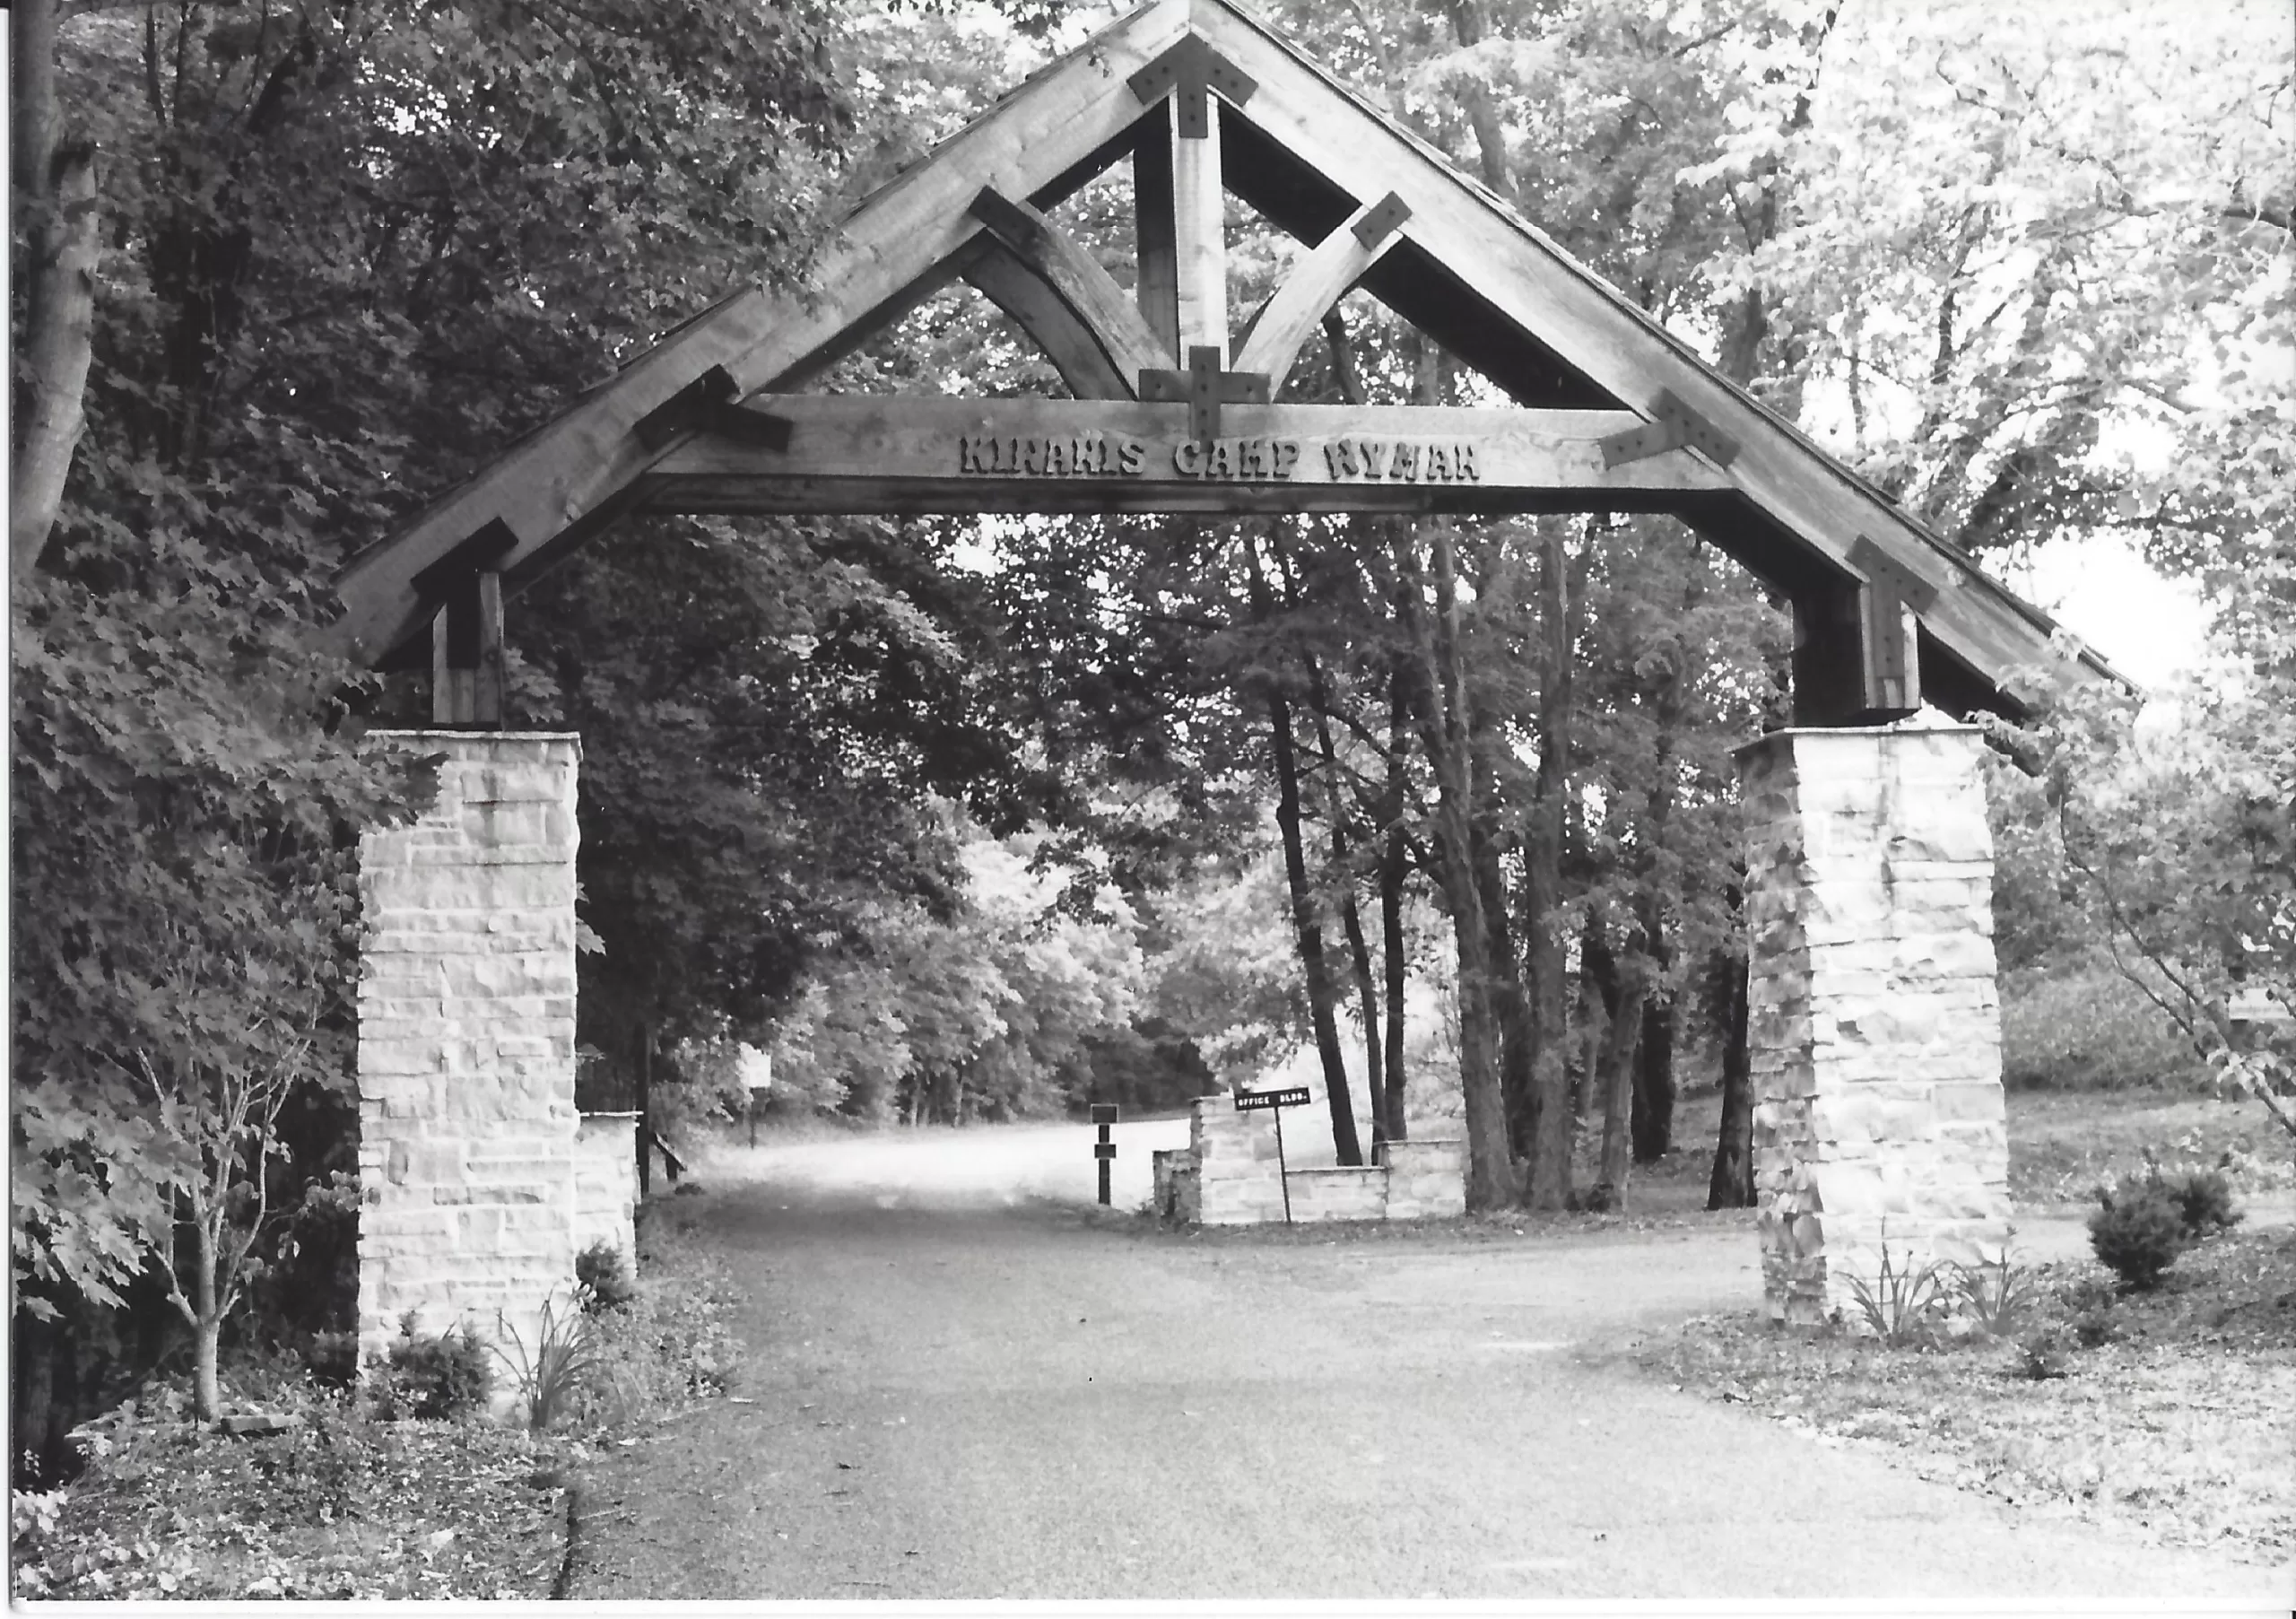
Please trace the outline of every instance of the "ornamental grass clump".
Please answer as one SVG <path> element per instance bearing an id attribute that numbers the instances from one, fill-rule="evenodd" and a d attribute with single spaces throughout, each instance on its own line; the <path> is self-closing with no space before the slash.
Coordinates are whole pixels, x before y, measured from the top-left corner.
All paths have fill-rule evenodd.
<path id="1" fill-rule="evenodd" d="M 498 1311 L 498 1327 L 511 1348 L 496 1350 L 511 1371 L 519 1404 L 525 1411 L 528 1428 L 535 1432 L 545 1432 L 571 1409 L 586 1389 L 597 1380 L 601 1370 L 600 1345 L 590 1319 L 578 1308 L 558 1314 L 552 1301 L 544 1300 L 531 1352 L 515 1326 Z"/>
<path id="2" fill-rule="evenodd" d="M 1848 1277 L 1848 1286 L 1860 1319 L 1884 1343 L 1894 1348 L 1926 1341 L 1935 1329 L 1951 1299 L 1951 1268 L 1934 1260 L 1915 1267 L 1909 1250 L 1901 1265 L 1894 1264 L 1885 1240 L 1878 1273 L 1872 1284 L 1854 1273 Z"/>
<path id="3" fill-rule="evenodd" d="M 2005 1244 L 1997 1258 L 1974 1266 L 1954 1266 L 1949 1285 L 1953 1301 L 1972 1326 L 1993 1338 L 2013 1337 L 2031 1315 L 2039 1299 L 2039 1288 L 2029 1269 L 2013 1259 L 2011 1248 Z"/>

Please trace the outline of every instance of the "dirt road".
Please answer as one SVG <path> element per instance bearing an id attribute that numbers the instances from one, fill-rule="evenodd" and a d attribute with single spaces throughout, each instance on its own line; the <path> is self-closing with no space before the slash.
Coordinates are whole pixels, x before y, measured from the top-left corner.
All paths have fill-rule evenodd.
<path id="1" fill-rule="evenodd" d="M 1162 1234 L 1009 1196 L 1030 1152 L 978 1131 L 890 1162 L 843 1146 L 757 1155 L 745 1185 L 717 1165 L 708 1194 L 671 1206 L 720 1245 L 751 1291 L 749 1404 L 713 1406 L 601 1462 L 587 1486 L 576 1597 L 2230 1597 L 2286 1607 L 2290 1573 L 2151 1548 L 1921 1481 L 1874 1451 L 1826 1446 L 1731 1408 L 1673 1392 L 1618 1365 L 1611 1351 L 1631 1331 L 1758 1297 L 1752 1233 L 1731 1227 L 1589 1236 Z"/>

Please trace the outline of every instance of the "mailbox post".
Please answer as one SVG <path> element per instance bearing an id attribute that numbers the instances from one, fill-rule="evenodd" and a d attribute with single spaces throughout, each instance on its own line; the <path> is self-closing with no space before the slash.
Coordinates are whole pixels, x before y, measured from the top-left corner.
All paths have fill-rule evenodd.
<path id="1" fill-rule="evenodd" d="M 1098 1127 L 1098 1140 L 1094 1148 L 1098 1171 L 1098 1202 L 1104 1206 L 1111 1205 L 1111 1169 L 1118 1150 L 1111 1137 L 1111 1127 L 1118 1117 L 1118 1104 L 1095 1102 L 1091 1107 L 1092 1122 Z"/>

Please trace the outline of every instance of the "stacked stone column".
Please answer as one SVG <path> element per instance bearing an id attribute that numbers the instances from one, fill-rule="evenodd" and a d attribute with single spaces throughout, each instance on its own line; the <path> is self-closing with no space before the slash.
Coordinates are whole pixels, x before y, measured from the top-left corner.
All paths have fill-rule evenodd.
<path id="1" fill-rule="evenodd" d="M 436 802 L 413 825 L 368 833 L 360 851 L 365 939 L 359 1002 L 358 1071 L 361 1110 L 360 1334 L 362 1353 L 382 1349 L 409 1309 L 426 1333 L 465 1324 L 491 1339 L 506 1321 L 532 1350 L 544 1301 L 570 1287 L 578 1220 L 575 1076 L 577 772 L 580 743 L 572 734 L 378 732 L 376 742 L 443 757 Z"/>
<path id="2" fill-rule="evenodd" d="M 1875 1284 L 1886 1246 L 1891 1266 L 1996 1258 L 2007 1240 L 2006 1144 L 1991 901 L 1992 848 L 1976 727 L 1897 727 L 1774 732 L 1738 753 L 1749 829 L 1747 892 L 1754 1159 L 1768 1313 L 1774 1321 L 1812 1325 L 1852 1304 L 1851 1277 Z"/>

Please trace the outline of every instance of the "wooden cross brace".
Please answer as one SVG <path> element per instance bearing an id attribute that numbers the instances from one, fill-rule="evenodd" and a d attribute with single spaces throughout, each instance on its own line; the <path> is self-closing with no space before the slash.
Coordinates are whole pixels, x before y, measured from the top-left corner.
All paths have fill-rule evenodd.
<path id="1" fill-rule="evenodd" d="M 1233 106 L 1242 106 L 1257 88 L 1257 81 L 1213 48 L 1202 36 L 1191 33 L 1130 77 L 1127 83 L 1141 104 L 1152 105 L 1167 93 L 1178 92 L 1174 130 L 1179 139 L 1202 140 L 1209 137 L 1211 123 L 1206 95 L 1215 92 Z"/>
<path id="2" fill-rule="evenodd" d="M 1269 404 L 1271 396 L 1270 379 L 1266 373 L 1223 370 L 1220 349 L 1210 345 L 1192 345 L 1189 350 L 1189 366 L 1186 370 L 1144 370 L 1140 374 L 1139 398 L 1152 402 L 1185 402 L 1190 406 L 1189 429 L 1191 438 L 1206 444 L 1219 436 L 1221 406 L 1224 403 Z"/>

